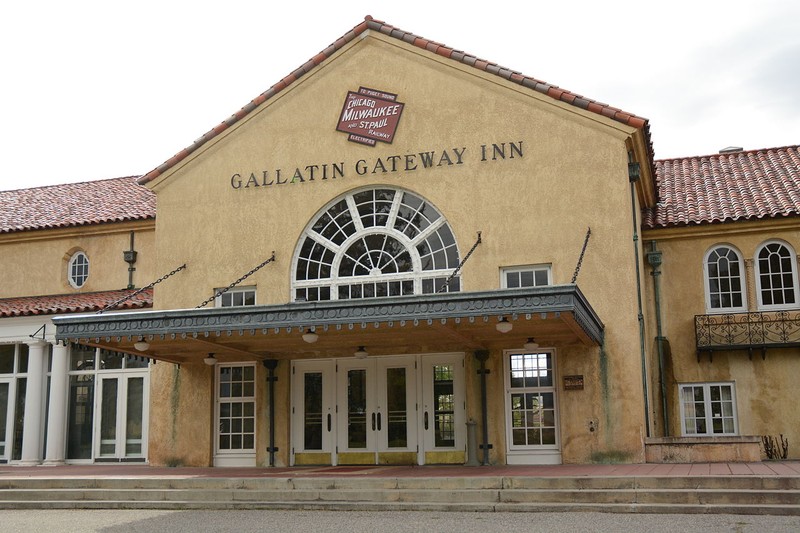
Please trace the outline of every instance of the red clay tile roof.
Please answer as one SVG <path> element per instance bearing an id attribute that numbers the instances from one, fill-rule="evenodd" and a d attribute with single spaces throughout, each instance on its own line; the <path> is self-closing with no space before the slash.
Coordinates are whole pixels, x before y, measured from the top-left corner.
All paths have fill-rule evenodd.
<path id="1" fill-rule="evenodd" d="M 112 222 L 153 219 L 156 212 L 156 197 L 150 190 L 137 183 L 137 176 L 111 179 L 0 192 L 0 233 L 8 233 L 21 231 L 58 228 Z"/>
<path id="2" fill-rule="evenodd" d="M 784 147 L 655 161 L 659 203 L 653 208 L 644 210 L 642 223 L 645 228 L 660 228 L 733 221 L 783 217 L 800 215 L 800 149 L 797 145 Z"/>
<path id="3" fill-rule="evenodd" d="M 0 299 L 0 318 L 36 315 L 44 315 L 66 313 L 95 312 L 132 294 L 137 290 L 122 290 L 43 296 L 35 296 Z M 153 301 L 153 290 L 150 288 L 119 304 L 115 309 L 119 310 L 128 309 L 126 310 L 152 307 Z"/>
<path id="4" fill-rule="evenodd" d="M 374 30 L 407 43 L 495 75 L 564 102 L 639 129 L 643 129 L 649 158 L 652 161 L 653 153 L 649 121 L 646 119 L 585 97 L 531 77 L 433 41 L 428 40 L 374 19 L 368 15 L 363 21 L 300 67 L 264 92 L 227 119 L 159 166 L 140 178 L 139 183 L 146 184 L 164 173 L 195 151 L 204 144 L 238 122 L 266 101 L 312 70 L 348 43 L 367 30 Z"/>

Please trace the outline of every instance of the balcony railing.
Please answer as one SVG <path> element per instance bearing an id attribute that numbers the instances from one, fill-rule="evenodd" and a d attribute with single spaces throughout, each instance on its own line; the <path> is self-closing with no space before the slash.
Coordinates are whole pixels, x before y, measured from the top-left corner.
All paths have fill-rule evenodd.
<path id="1" fill-rule="evenodd" d="M 800 310 L 786 311 L 699 315 L 695 316 L 696 343 L 698 354 L 705 351 L 746 349 L 751 350 L 760 349 L 763 353 L 768 348 L 800 347 Z"/>

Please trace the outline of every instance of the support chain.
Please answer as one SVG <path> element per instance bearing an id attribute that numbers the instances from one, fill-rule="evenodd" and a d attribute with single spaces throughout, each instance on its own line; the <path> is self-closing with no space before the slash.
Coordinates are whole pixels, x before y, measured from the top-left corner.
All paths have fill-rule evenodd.
<path id="1" fill-rule="evenodd" d="M 441 287 L 437 290 L 437 294 L 438 293 L 444 292 L 448 287 L 450 283 L 459 272 L 462 267 L 466 262 L 480 243 L 482 242 L 481 236 L 481 232 L 479 230 L 477 233 L 477 240 L 461 262 L 459 264 Z"/>
<path id="2" fill-rule="evenodd" d="M 275 260 L 275 253 L 273 250 L 271 257 L 255 267 L 235 281 L 228 286 L 216 292 L 210 297 L 197 306 L 196 309 L 204 307 L 221 295 L 229 291 L 247 278 L 266 265 Z"/>
<path id="3" fill-rule="evenodd" d="M 186 268 L 186 264 L 184 264 L 146 286 L 141 288 L 130 294 L 108 305 L 104 308 L 97 312 L 97 314 L 101 314 L 106 311 L 115 309 L 119 305 L 124 302 L 133 298 L 143 292 L 151 288 L 157 284 Z"/>
<path id="4" fill-rule="evenodd" d="M 591 228 L 589 227 L 587 231 L 581 252 L 570 284 L 575 284 L 582 265 L 582 263 L 591 233 Z"/>

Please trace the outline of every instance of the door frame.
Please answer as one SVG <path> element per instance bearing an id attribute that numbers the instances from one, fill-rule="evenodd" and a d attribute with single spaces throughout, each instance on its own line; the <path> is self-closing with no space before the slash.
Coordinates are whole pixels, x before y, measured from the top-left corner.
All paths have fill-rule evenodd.
<path id="1" fill-rule="evenodd" d="M 8 384 L 8 393 L 6 409 L 6 418 L 4 432 L 5 432 L 4 443 L 4 451 L 0 455 L 0 463 L 7 463 L 11 461 L 14 438 L 14 417 L 16 402 L 16 376 L 0 377 L 0 383 Z"/>
<path id="2" fill-rule="evenodd" d="M 405 454 L 403 461 L 410 459 L 409 464 L 446 463 L 463 464 L 466 460 L 466 379 L 464 367 L 465 352 L 448 352 L 401 355 L 371 356 L 366 359 L 342 358 L 293 360 L 291 364 L 290 449 L 290 465 L 295 466 L 317 464 L 382 464 L 381 459 L 388 459 L 391 453 Z M 371 413 L 381 414 L 381 420 L 388 422 L 386 407 L 379 402 L 381 381 L 385 387 L 385 376 L 379 380 L 377 370 L 402 366 L 412 369 L 407 375 L 408 446 L 402 451 L 392 451 L 385 443 L 369 441 L 365 450 L 349 450 L 341 444 L 346 437 L 346 391 L 346 370 L 356 368 L 375 369 L 367 378 L 367 423 L 371 428 Z M 455 445 L 451 447 L 434 449 L 431 438 L 424 435 L 423 406 L 429 388 L 425 386 L 427 368 L 432 369 L 436 363 L 454 364 L 455 374 L 454 378 L 455 414 Z M 327 440 L 323 439 L 322 451 L 303 450 L 303 387 L 302 376 L 307 372 L 321 371 L 323 375 L 323 412 L 332 418 L 331 429 L 323 432 Z M 373 434 L 371 438 L 385 438 L 386 432 L 376 436 L 374 431 L 367 431 Z M 373 454 L 375 461 L 367 461 L 368 457 L 363 454 Z M 326 384 L 333 390 L 324 390 Z M 342 454 L 353 453 L 349 458 Z"/>
<path id="3" fill-rule="evenodd" d="M 506 463 L 511 465 L 518 464 L 542 464 L 547 465 L 562 464 L 561 416 L 559 403 L 557 354 L 555 348 L 545 348 L 532 351 L 518 350 L 503 350 L 504 392 L 504 419 L 506 446 Z M 538 392 L 552 393 L 553 397 L 555 436 L 555 445 L 547 445 L 513 446 L 511 397 L 512 393 L 510 359 L 512 355 L 533 354 L 550 354 L 552 362 L 552 386 L 522 387 L 516 390 L 532 393 Z"/>
<path id="4" fill-rule="evenodd" d="M 148 448 L 149 410 L 149 371 L 135 372 L 126 370 L 117 372 L 102 371 L 95 374 L 94 409 L 93 431 L 94 437 L 92 455 L 95 462 L 146 462 Z M 140 454 L 127 455 L 127 416 L 128 394 L 129 379 L 142 378 L 142 424 L 141 449 Z M 115 455 L 103 455 L 101 451 L 103 442 L 102 436 L 103 394 L 106 380 L 118 379 L 118 388 L 115 409 L 116 413 L 115 444 Z"/>
<path id="5" fill-rule="evenodd" d="M 307 359 L 291 361 L 290 428 L 290 463 L 294 465 L 337 464 L 336 444 L 337 440 L 336 405 L 336 359 Z M 304 415 L 305 381 L 301 380 L 303 375 L 317 372 L 321 374 L 322 385 L 321 412 L 322 417 L 321 426 L 321 448 L 305 450 L 304 432 L 305 424 Z"/>

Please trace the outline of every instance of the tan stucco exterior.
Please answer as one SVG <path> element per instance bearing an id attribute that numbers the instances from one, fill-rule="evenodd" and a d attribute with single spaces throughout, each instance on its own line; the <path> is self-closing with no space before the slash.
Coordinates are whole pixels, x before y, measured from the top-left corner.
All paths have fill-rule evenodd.
<path id="1" fill-rule="evenodd" d="M 155 240 L 154 221 L 140 221 L 57 229 L 47 229 L 5 234 L 0 234 L 0 242 L 3 252 L 0 256 L 0 270 L 3 274 L 4 281 L 0 288 L 0 298 L 114 290 L 127 288 L 129 280 L 128 264 L 123 260 L 123 251 L 130 249 L 130 236 L 132 231 L 135 236 L 135 248 L 139 252 L 133 276 L 134 285 L 140 287 L 149 283 L 156 277 Z M 69 259 L 78 251 L 84 252 L 89 259 L 89 276 L 83 287 L 76 289 L 69 284 L 67 277 Z"/>
<path id="2" fill-rule="evenodd" d="M 740 252 L 745 264 L 747 291 L 747 311 L 760 311 L 757 300 L 754 261 L 759 246 L 768 241 L 776 239 L 787 243 L 796 251 L 800 245 L 800 233 L 795 219 L 779 219 L 773 221 L 741 222 L 734 224 L 717 224 L 688 228 L 653 230 L 644 233 L 646 243 L 654 242 L 663 255 L 661 282 L 661 304 L 662 328 L 670 343 L 671 358 L 667 361 L 666 378 L 670 433 L 679 437 L 682 433 L 678 395 L 678 385 L 683 383 L 732 382 L 735 386 L 740 435 L 784 435 L 789 441 L 790 457 L 800 457 L 800 450 L 790 444 L 800 441 L 798 429 L 800 414 L 797 410 L 784 408 L 791 400 L 797 386 L 794 378 L 800 370 L 797 348 L 769 348 L 764 356 L 759 348 L 751 354 L 746 350 L 716 351 L 712 354 L 696 351 L 694 316 L 714 313 L 706 308 L 703 260 L 712 247 L 723 244 L 731 245 Z M 660 394 L 652 406 L 654 415 L 661 422 Z M 652 391 L 659 391 L 658 373 L 652 372 Z M 649 299 L 652 306 L 653 284 L 648 280 Z M 651 361 L 652 369 L 657 369 L 657 359 Z M 655 312 L 649 316 L 655 320 Z"/>
<path id="3" fill-rule="evenodd" d="M 67 403 L 76 403 L 75 375 L 115 376 L 118 368 L 73 369 L 69 346 L 131 360 L 131 375 L 149 374 L 150 391 L 141 414 L 149 420 L 148 447 L 134 459 L 157 465 L 259 465 L 464 463 L 470 455 L 491 464 L 758 460 L 762 436 L 781 436 L 789 441 L 789 458 L 800 458 L 794 376 L 800 372 L 796 334 L 782 347 L 698 350 L 694 317 L 721 315 L 706 304 L 704 259 L 711 248 L 724 243 L 740 251 L 746 273 L 746 311 L 759 312 L 754 256 L 762 243 L 778 240 L 800 251 L 800 231 L 793 217 L 649 228 L 643 220 L 658 201 L 647 121 L 621 119 L 614 108 L 564 98 L 387 35 L 372 28 L 325 51 L 303 75 L 290 77 L 141 180 L 157 196 L 157 219 L 0 233 L 0 298 L 76 294 L 154 285 L 154 310 L 82 316 L 11 316 L 0 323 L 0 342 L 25 350 L 46 340 L 50 376 Z M 357 210 L 353 194 L 373 187 L 408 192 L 435 207 L 454 236 L 461 265 L 458 291 L 439 294 L 417 292 L 397 298 L 322 300 L 298 298 L 294 280 L 302 247 L 314 223 L 344 197 Z M 513 445 L 511 419 L 525 409 L 512 409 L 511 357 L 552 353 L 556 443 L 548 446 Z M 404 107 L 392 142 L 369 146 L 353 142 L 336 126 L 348 94 L 362 87 L 393 94 Z M 681 420 L 681 385 L 732 384 L 735 397 L 735 432 L 689 435 Z M 404 389 L 409 445 L 381 448 L 377 437 L 364 449 L 344 443 L 352 416 L 381 430 L 381 410 L 368 402 L 389 402 L 386 369 L 403 369 L 396 393 Z M 254 446 L 222 451 L 222 371 L 252 373 L 253 395 L 227 396 L 254 410 L 254 417 L 231 415 L 223 423 L 254 423 Z M 427 418 L 432 409 L 435 368 L 444 369 L 436 402 L 453 400 L 457 444 L 432 444 Z M 549 286 L 506 289 L 503 268 L 547 267 Z M 215 291 L 233 286 L 255 290 L 256 306 L 216 309 Z M 89 256 L 91 274 L 79 290 L 67 281 L 67 263 L 77 250 Z M 350 369 L 364 370 L 367 408 L 349 412 Z M 81 426 L 92 459 L 99 455 L 98 416 Z M 48 433 L 69 413 L 59 401 L 49 401 Z M 128 250 L 133 235 L 138 256 L 132 281 L 122 252 Z M 304 444 L 301 439 L 322 427 L 324 445 Z M 63 463 L 64 451 L 52 445 L 43 458 Z M 793 323 L 800 305 L 787 306 L 782 324 Z M 630 162 L 639 163 L 640 179 L 629 178 Z M 505 333 L 495 326 L 507 318 L 513 327 Z M 654 251 L 664 260 L 653 276 Z M 562 308 L 564 294 L 579 304 Z M 520 416 L 547 416 L 547 408 Z M 535 338 L 541 349 L 522 347 Z M 82 397 L 89 409 L 100 402 Z M 356 349 L 369 351 L 360 363 Z M 302 339 L 313 329 L 318 339 Z"/>
<path id="4" fill-rule="evenodd" d="M 159 272 L 187 263 L 185 273 L 156 287 L 155 307 L 162 310 L 191 308 L 265 260 L 274 250 L 276 261 L 252 275 L 245 284 L 257 287 L 259 304 L 282 304 L 291 301 L 292 261 L 303 229 L 334 199 L 357 188 L 378 185 L 409 190 L 434 204 L 453 228 L 462 258 L 481 231 L 483 241 L 462 271 L 462 291 L 499 290 L 501 267 L 537 264 L 551 264 L 553 284 L 570 283 L 589 226 L 592 234 L 577 282 L 606 327 L 604 346 L 556 345 L 558 385 L 564 375 L 583 375 L 584 390 L 558 391 L 563 462 L 643 461 L 644 417 L 630 185 L 627 174 L 628 152 L 634 129 L 380 34 L 368 32 L 151 183 L 158 197 L 156 244 Z M 179 371 L 158 365 L 152 380 L 150 463 L 210 464 L 211 429 L 208 425 L 211 370 L 200 362 L 208 347 L 199 345 L 195 362 L 182 364 Z M 394 143 L 369 147 L 350 142 L 334 128 L 346 93 L 363 85 L 395 93 L 405 107 Z M 524 339 L 511 336 L 492 345 L 487 377 L 491 463 L 506 462 L 503 349 L 519 349 Z M 263 353 L 279 360 L 276 421 L 279 464 L 289 464 L 289 354 Z M 467 417 L 480 420 L 479 382 L 470 348 L 461 346 L 466 355 Z M 345 171 L 335 178 L 311 177 L 306 165 L 336 165 Z M 434 151 L 435 166 L 424 169 L 419 153 Z M 279 168 L 286 184 L 255 185 L 275 179 Z M 493 157 L 493 144 L 505 149 L 505 158 Z M 264 445 L 258 445 L 258 464 L 265 464 Z M 339 356 L 351 356 L 353 347 L 343 344 Z M 259 412 L 259 428 L 267 427 L 266 412 Z M 414 154 L 412 169 L 406 170 L 405 156 Z M 290 182 L 296 168 L 304 178 Z M 440 160 L 445 150 L 451 163 Z"/>

